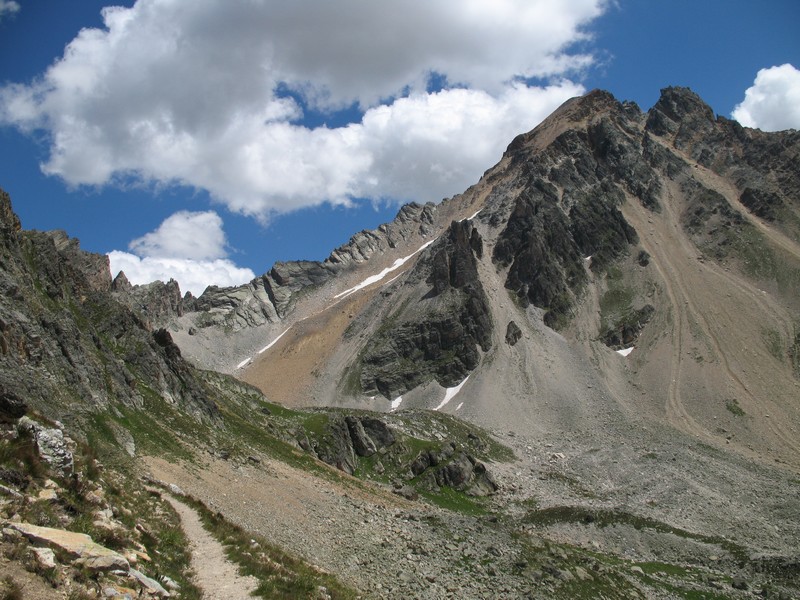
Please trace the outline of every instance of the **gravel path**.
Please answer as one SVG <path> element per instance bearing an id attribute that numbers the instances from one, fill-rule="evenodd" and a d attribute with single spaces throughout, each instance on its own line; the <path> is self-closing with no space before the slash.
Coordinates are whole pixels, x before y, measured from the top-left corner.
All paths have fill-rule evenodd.
<path id="1" fill-rule="evenodd" d="M 250 600 L 257 585 L 255 577 L 239 575 L 236 566 L 227 559 L 223 546 L 209 534 L 203 526 L 198 514 L 190 507 L 172 497 L 164 495 L 180 516 L 183 528 L 189 540 L 192 557 L 192 567 L 195 573 L 196 583 L 202 588 L 205 600 Z"/>

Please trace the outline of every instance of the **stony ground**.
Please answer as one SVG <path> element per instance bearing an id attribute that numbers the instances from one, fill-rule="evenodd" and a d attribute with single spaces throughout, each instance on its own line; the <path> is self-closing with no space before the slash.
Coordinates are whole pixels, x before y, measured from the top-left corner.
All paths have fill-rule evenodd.
<path id="1" fill-rule="evenodd" d="M 513 446 L 521 460 L 503 465 L 491 465 L 502 490 L 477 515 L 445 510 L 422 501 L 409 501 L 338 473 L 319 480 L 280 462 L 263 459 L 261 464 L 210 459 L 198 467 L 149 458 L 146 465 L 155 477 L 178 485 L 231 520 L 336 575 L 369 597 L 402 598 L 510 598 L 556 596 L 565 598 L 583 586 L 599 585 L 613 597 L 671 597 L 658 582 L 690 590 L 722 590 L 731 597 L 747 597 L 742 585 L 751 590 L 771 585 L 767 579 L 741 564 L 736 543 L 747 545 L 747 552 L 790 556 L 799 532 L 793 515 L 800 514 L 796 482 L 770 470 L 755 469 L 749 490 L 721 489 L 716 504 L 705 506 L 677 473 L 645 474 L 635 459 L 625 468 L 627 480 L 614 488 L 598 485 L 608 452 L 593 452 L 594 465 L 568 445 L 542 444 L 513 434 L 502 440 Z M 534 518 L 555 507 L 563 510 L 555 521 Z M 766 489 L 772 499 L 769 506 L 759 506 L 759 492 Z M 594 511 L 597 519 L 575 511 L 575 506 Z M 631 453 L 623 449 L 614 460 L 624 462 Z M 603 522 L 603 508 L 614 514 L 611 522 Z M 673 529 L 661 526 L 664 515 L 668 516 Z M 656 567 L 668 570 L 651 578 Z M 680 565 L 680 576 L 673 574 L 674 565 Z M 730 514 L 719 519 L 722 508 Z"/>

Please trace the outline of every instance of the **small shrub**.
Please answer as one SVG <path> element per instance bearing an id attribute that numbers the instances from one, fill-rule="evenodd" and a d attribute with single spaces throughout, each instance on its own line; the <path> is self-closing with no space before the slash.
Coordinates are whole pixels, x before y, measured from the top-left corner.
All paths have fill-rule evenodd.
<path id="1" fill-rule="evenodd" d="M 2 579 L 2 595 L 1 600 L 22 600 L 23 596 L 22 589 L 19 583 L 17 583 L 9 574 Z"/>
<path id="2" fill-rule="evenodd" d="M 745 413 L 738 403 L 737 399 L 731 399 L 726 401 L 726 409 L 734 415 L 740 417 L 745 415 Z"/>

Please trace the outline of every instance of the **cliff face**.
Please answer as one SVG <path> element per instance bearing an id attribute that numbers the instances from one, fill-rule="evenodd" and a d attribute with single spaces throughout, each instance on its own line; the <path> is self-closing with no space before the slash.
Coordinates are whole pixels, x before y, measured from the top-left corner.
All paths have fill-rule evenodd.
<path id="1" fill-rule="evenodd" d="M 455 386 L 480 364 L 480 351 L 487 352 L 492 346 L 492 322 L 490 308 L 477 271 L 477 258 L 482 256 L 483 243 L 479 233 L 469 221 L 453 222 L 421 266 L 427 274 L 425 283 L 430 289 L 417 303 L 408 304 L 390 315 L 364 349 L 359 380 L 364 393 L 379 393 L 390 399 L 433 379 L 445 387 Z"/>
<path id="2" fill-rule="evenodd" d="M 64 418 L 89 410 L 112 410 L 116 404 L 142 408 L 149 393 L 159 395 L 201 418 L 216 418 L 216 406 L 165 330 L 152 330 L 131 310 L 114 299 L 107 257 L 81 251 L 77 241 L 60 232 L 23 231 L 12 209 L 9 196 L 2 191 L 0 195 L 0 293 L 0 395 L 6 404 L 20 401 L 52 416 Z"/>

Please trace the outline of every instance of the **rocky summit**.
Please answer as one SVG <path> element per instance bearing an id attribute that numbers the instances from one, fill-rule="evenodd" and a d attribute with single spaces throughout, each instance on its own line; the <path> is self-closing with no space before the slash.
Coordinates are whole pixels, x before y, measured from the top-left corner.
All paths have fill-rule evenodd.
<path id="1" fill-rule="evenodd" d="M 437 203 L 404 205 L 393 222 L 357 234 L 323 261 L 281 262 L 243 287 L 207 289 L 199 298 L 182 294 L 176 281 L 135 286 L 64 233 L 23 231 L 6 194 L 0 195 L 0 507 L 5 592 L 22 582 L 94 596 L 145 594 L 190 598 L 219 592 L 202 574 L 231 560 L 254 579 L 232 579 L 227 596 L 338 598 L 792 598 L 800 591 L 800 132 L 765 133 L 717 116 L 691 89 L 667 88 L 649 112 L 600 90 L 566 102 L 537 128 L 512 140 L 500 161 L 466 192 Z M 96 563 L 83 560 L 62 541 L 93 549 Z M 191 557 L 178 548 L 199 543 Z"/>

